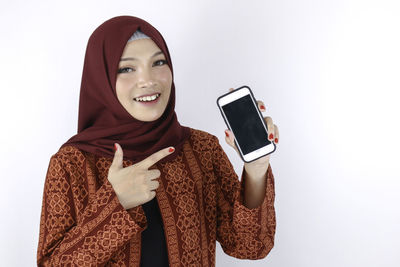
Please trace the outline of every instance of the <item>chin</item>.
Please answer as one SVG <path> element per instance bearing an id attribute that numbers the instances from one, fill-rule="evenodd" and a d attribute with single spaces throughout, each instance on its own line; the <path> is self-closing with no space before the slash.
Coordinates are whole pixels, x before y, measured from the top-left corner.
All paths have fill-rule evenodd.
<path id="1" fill-rule="evenodd" d="M 158 117 L 151 118 L 141 119 L 142 120 L 138 119 L 141 121 L 148 122 L 154 121 L 160 118 L 160 116 Z"/>
<path id="2" fill-rule="evenodd" d="M 146 108 L 139 106 L 138 106 L 136 102 L 134 105 L 127 105 L 125 108 L 132 117 L 140 121 L 147 122 L 155 121 L 156 120 L 160 118 L 163 114 L 164 113 L 168 103 L 157 103 L 162 105 L 160 105 L 148 108 Z"/>
<path id="3" fill-rule="evenodd" d="M 135 116 L 131 113 L 129 114 L 133 115 L 131 116 L 140 121 L 146 122 L 149 122 L 154 121 L 158 119 L 163 115 L 161 114 L 155 114 L 152 116 Z"/>

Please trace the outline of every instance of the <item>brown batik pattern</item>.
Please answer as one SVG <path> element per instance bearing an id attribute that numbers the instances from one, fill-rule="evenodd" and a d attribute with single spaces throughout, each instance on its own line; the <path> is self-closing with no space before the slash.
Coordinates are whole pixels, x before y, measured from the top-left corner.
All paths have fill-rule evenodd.
<path id="1" fill-rule="evenodd" d="M 138 207 L 126 211 L 120 203 L 111 185 L 107 179 L 100 181 L 94 176 L 95 170 L 93 162 L 93 155 L 86 154 L 71 146 L 63 148 L 51 158 L 45 182 L 38 249 L 38 266 L 57 266 L 61 265 L 78 266 L 98 266 L 103 265 L 108 261 L 114 261 L 112 257 L 119 259 L 123 255 L 118 251 L 121 249 L 144 229 L 145 217 L 143 211 Z"/>
<path id="2" fill-rule="evenodd" d="M 175 208 L 175 222 L 174 227 L 178 230 L 181 243 L 182 254 L 180 258 L 181 266 L 201 266 L 201 251 L 199 250 L 200 240 L 200 217 L 198 203 L 199 202 L 195 191 L 195 182 L 188 172 L 182 156 L 180 154 L 173 162 L 164 164 L 161 165 L 166 181 L 165 189 L 171 202 Z"/>
<path id="3" fill-rule="evenodd" d="M 165 234 L 167 245 L 169 262 L 170 266 L 180 266 L 180 258 L 181 252 L 179 248 L 179 244 L 178 231 L 176 227 L 176 218 L 172 209 L 171 201 L 168 197 L 167 193 L 166 188 L 168 188 L 168 182 L 166 177 L 167 175 L 162 166 L 160 169 L 161 175 L 159 181 L 160 185 L 156 191 L 156 196 L 161 214 L 165 231 Z M 172 163 L 168 163 L 166 165 L 168 166 Z"/>
<path id="4" fill-rule="evenodd" d="M 184 145 L 184 149 L 173 161 L 157 165 L 161 172 L 160 186 L 156 191 L 165 230 L 170 266 L 215 266 L 215 243 L 217 239 L 226 253 L 239 258 L 258 259 L 266 256 L 273 246 L 275 230 L 274 189 L 272 170 L 268 168 L 265 200 L 259 208 L 247 209 L 243 204 L 243 191 L 244 177 L 241 184 L 226 155 L 220 146 L 216 137 L 202 131 L 191 129 L 191 137 Z M 108 170 L 113 159 L 92 155 L 69 145 L 60 149 L 50 160 L 44 188 L 37 259 L 38 266 L 140 266 L 140 233 L 145 229 L 147 222 L 141 206 L 124 210 L 107 178 Z M 132 165 L 132 161 L 124 160 L 123 167 Z"/>
<path id="5" fill-rule="evenodd" d="M 210 241 L 217 239 L 220 243 L 225 253 L 238 258 L 249 259 L 257 259 L 265 257 L 272 248 L 275 234 L 274 185 L 274 181 L 271 166 L 268 167 L 265 199 L 260 207 L 253 209 L 249 209 L 243 205 L 244 183 L 245 178 L 242 171 L 242 182 L 240 183 L 232 165 L 219 143 L 217 138 L 205 132 L 197 130 L 192 132 L 191 139 L 192 145 L 204 173 L 204 177 L 207 179 L 205 189 L 206 215 Z M 215 242 L 209 244 L 210 255 L 215 255 Z M 215 213 L 215 205 L 218 209 Z M 215 221 L 217 225 L 215 230 Z"/>

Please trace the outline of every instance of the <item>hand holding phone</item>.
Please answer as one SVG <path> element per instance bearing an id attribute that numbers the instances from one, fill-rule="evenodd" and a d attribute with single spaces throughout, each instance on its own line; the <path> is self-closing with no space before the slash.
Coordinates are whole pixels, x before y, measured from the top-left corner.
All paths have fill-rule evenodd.
<path id="1" fill-rule="evenodd" d="M 217 104 L 228 127 L 233 133 L 235 137 L 235 143 L 238 149 L 239 154 L 245 162 L 250 162 L 269 154 L 275 151 L 276 147 L 274 143 L 268 140 L 268 129 L 263 117 L 258 108 L 257 103 L 252 92 L 248 86 L 243 86 L 241 87 L 221 96 L 217 100 Z"/>

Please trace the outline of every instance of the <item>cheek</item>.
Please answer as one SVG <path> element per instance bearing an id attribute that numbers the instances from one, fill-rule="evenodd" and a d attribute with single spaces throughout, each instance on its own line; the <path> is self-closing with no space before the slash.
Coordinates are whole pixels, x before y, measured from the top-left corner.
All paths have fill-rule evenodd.
<path id="1" fill-rule="evenodd" d="M 129 92 L 130 84 L 132 84 L 132 81 L 129 81 L 131 80 L 125 77 L 123 78 L 118 77 L 116 83 L 116 91 L 118 99 L 120 99 L 120 100 L 126 96 L 127 96 Z"/>
<path id="2" fill-rule="evenodd" d="M 164 83 L 171 79 L 172 79 L 172 74 L 168 66 L 161 66 L 163 67 L 158 67 L 152 68 L 152 72 L 153 76 L 154 79 Z"/>
<path id="3" fill-rule="evenodd" d="M 164 68 L 166 69 L 160 70 L 160 72 L 158 74 L 159 81 L 162 82 L 163 86 L 164 86 L 165 90 L 171 90 L 172 82 L 172 74 L 169 68 Z"/>

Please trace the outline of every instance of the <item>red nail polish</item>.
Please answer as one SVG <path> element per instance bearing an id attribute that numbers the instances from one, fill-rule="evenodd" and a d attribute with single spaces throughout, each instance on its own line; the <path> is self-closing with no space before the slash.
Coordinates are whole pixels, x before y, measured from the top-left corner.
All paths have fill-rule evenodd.
<path id="1" fill-rule="evenodd" d="M 169 148 L 169 152 L 171 153 L 174 152 L 175 149 L 173 148 Z"/>
<path id="2" fill-rule="evenodd" d="M 229 135 L 227 131 L 225 131 L 226 138 L 227 137 L 229 137 Z"/>
<path id="3" fill-rule="evenodd" d="M 278 143 L 278 138 L 275 138 L 275 143 Z"/>
<path id="4" fill-rule="evenodd" d="M 114 144 L 114 153 L 117 149 L 117 147 L 115 143 Z"/>
<path id="5" fill-rule="evenodd" d="M 269 136 L 269 139 L 272 140 L 274 138 L 272 132 Z"/>
<path id="6" fill-rule="evenodd" d="M 260 108 L 264 110 L 265 110 L 265 109 L 264 105 L 261 105 Z"/>

